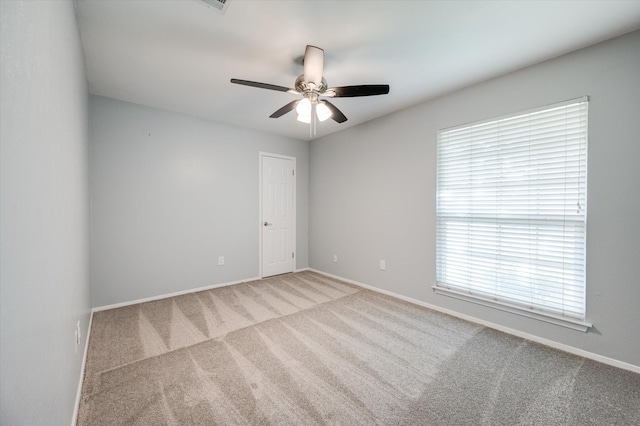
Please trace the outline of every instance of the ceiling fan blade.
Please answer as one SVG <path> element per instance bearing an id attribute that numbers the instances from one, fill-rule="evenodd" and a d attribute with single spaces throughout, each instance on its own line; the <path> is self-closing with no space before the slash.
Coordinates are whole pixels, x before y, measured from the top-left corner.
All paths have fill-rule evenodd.
<path id="1" fill-rule="evenodd" d="M 327 89 L 324 96 L 335 97 L 357 97 L 378 95 L 389 94 L 389 85 L 359 85 L 357 86 L 350 86 L 336 87 Z"/>
<path id="2" fill-rule="evenodd" d="M 314 46 L 308 45 L 306 47 L 303 63 L 304 69 L 304 78 L 307 83 L 314 83 L 318 87 L 321 85 L 323 74 L 324 50 Z"/>
<path id="3" fill-rule="evenodd" d="M 270 115 L 270 118 L 277 118 L 295 109 L 300 100 L 294 100 L 281 108 Z"/>
<path id="4" fill-rule="evenodd" d="M 299 94 L 299 92 L 294 89 L 289 88 L 281 86 L 264 83 L 238 79 L 232 78 L 231 83 L 266 89 L 278 91 L 287 92 L 295 94 Z"/>
<path id="5" fill-rule="evenodd" d="M 327 100 L 323 100 L 323 101 L 332 113 L 331 118 L 335 121 L 339 123 L 343 123 L 343 122 L 347 121 L 347 117 L 334 105 L 328 101 Z"/>

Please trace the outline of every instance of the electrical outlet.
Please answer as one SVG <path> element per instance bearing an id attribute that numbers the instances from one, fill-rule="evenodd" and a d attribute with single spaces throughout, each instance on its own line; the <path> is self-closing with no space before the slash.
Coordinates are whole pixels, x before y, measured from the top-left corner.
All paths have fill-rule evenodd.
<path id="1" fill-rule="evenodd" d="M 225 264 L 225 261 L 224 256 L 220 256 L 218 259 L 218 265 L 221 266 Z"/>
<path id="2" fill-rule="evenodd" d="M 386 261 L 384 260 L 380 260 L 379 265 L 379 269 L 382 270 L 386 270 Z"/>
<path id="3" fill-rule="evenodd" d="M 338 262 L 338 257 L 335 253 L 333 256 L 333 262 L 336 263 Z"/>

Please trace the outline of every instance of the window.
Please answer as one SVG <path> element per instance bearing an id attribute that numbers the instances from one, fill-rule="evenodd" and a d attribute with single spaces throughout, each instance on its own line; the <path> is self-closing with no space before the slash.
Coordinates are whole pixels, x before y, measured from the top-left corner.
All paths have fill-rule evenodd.
<path id="1" fill-rule="evenodd" d="M 437 282 L 433 289 L 437 292 L 585 331 L 592 325 L 585 322 L 586 171 L 587 163 L 587 119 L 588 101 L 586 97 L 495 120 L 443 130 L 438 133 L 437 174 Z"/>

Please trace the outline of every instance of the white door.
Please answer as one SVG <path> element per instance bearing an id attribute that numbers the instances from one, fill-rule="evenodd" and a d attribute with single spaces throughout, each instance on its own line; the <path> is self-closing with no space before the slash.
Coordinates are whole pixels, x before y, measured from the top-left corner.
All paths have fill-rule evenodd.
<path id="1" fill-rule="evenodd" d="M 294 243 L 295 239 L 295 212 L 294 197 L 295 175 L 295 158 L 261 155 L 261 167 L 262 171 L 261 182 L 262 188 L 261 237 L 262 249 L 261 247 L 262 277 L 266 277 L 285 273 L 293 272 L 295 263 L 294 257 L 295 253 Z"/>

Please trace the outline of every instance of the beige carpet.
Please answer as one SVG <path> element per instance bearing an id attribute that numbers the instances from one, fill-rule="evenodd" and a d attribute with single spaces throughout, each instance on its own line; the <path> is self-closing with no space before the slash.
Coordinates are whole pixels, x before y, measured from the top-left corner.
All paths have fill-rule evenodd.
<path id="1" fill-rule="evenodd" d="M 95 313 L 93 320 L 79 414 L 78 425 L 303 425 L 326 424 L 355 425 L 586 425 L 640 425 L 640 375 L 592 362 L 314 273 L 303 272 Z"/>

